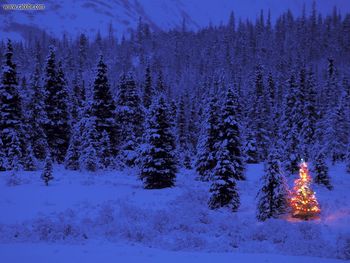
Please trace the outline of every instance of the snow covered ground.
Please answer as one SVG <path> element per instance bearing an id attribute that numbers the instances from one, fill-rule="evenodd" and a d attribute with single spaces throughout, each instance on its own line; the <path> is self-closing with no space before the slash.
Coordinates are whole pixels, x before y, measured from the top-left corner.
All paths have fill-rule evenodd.
<path id="1" fill-rule="evenodd" d="M 306 222 L 288 219 L 271 220 L 261 223 L 255 219 L 255 198 L 259 185 L 259 178 L 262 174 L 262 165 L 249 165 L 247 171 L 247 181 L 238 184 L 241 197 L 241 207 L 237 213 L 232 213 L 224 209 L 216 211 L 209 210 L 207 206 L 209 184 L 197 181 L 193 172 L 185 170 L 179 173 L 176 186 L 172 189 L 154 190 L 144 190 L 133 170 L 121 172 L 112 171 L 92 174 L 80 172 L 68 172 L 59 166 L 55 167 L 54 175 L 55 179 L 49 187 L 45 187 L 40 179 L 40 172 L 25 172 L 18 175 L 21 184 L 14 186 L 8 185 L 10 174 L 0 172 L 0 262 L 179 262 L 211 262 L 215 260 L 222 262 L 286 262 L 339 262 L 350 258 L 350 175 L 346 173 L 343 165 L 333 166 L 330 171 L 335 190 L 330 191 L 320 186 L 313 185 L 322 210 L 320 219 Z M 289 178 L 291 187 L 294 178 Z"/>

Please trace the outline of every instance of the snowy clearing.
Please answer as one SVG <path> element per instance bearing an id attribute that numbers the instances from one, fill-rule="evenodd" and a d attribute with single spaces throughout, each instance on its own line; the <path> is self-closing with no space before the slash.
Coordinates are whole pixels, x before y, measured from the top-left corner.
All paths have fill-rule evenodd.
<path id="1" fill-rule="evenodd" d="M 209 184 L 195 180 L 195 175 L 192 171 L 184 170 L 179 173 L 175 187 L 170 189 L 156 190 L 144 190 L 141 183 L 136 176 L 136 171 L 87 173 L 67 171 L 56 165 L 54 172 L 55 179 L 49 187 L 45 187 L 40 179 L 40 172 L 24 172 L 19 174 L 21 185 L 11 186 L 7 184 L 10 173 L 2 172 L 0 178 L 0 207 L 2 212 L 0 218 L 0 252 L 1 262 L 41 262 L 46 262 L 47 258 L 54 258 L 58 262 L 95 261 L 112 262 L 122 258 L 124 262 L 161 262 L 164 258 L 172 258 L 173 262 L 212 261 L 228 262 L 232 260 L 274 262 L 338 262 L 338 259 L 349 259 L 350 221 L 350 176 L 346 174 L 344 165 L 331 166 L 330 173 L 335 188 L 332 192 L 321 186 L 313 185 L 322 210 L 320 219 L 306 222 L 288 218 L 263 222 L 258 222 L 255 217 L 256 202 L 255 198 L 259 184 L 259 177 L 263 175 L 262 165 L 249 165 L 247 171 L 247 181 L 237 182 L 241 198 L 241 206 L 236 214 L 224 209 L 212 211 L 207 206 Z M 294 178 L 289 178 L 291 187 Z"/>

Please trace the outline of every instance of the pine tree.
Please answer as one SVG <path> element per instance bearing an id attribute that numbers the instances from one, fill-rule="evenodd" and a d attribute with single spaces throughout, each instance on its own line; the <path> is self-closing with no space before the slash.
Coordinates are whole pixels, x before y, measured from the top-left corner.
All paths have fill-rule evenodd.
<path id="1" fill-rule="evenodd" d="M 228 159 L 234 171 L 233 175 L 235 180 L 245 180 L 244 171 L 244 160 L 242 150 L 242 146 L 241 129 L 240 125 L 238 121 L 238 111 L 237 107 L 238 103 L 238 96 L 236 90 L 229 88 L 226 95 L 226 101 L 222 111 L 221 129 L 221 136 L 220 138 L 222 146 L 228 151 Z"/>
<path id="2" fill-rule="evenodd" d="M 315 178 L 315 183 L 325 185 L 327 189 L 332 190 L 333 188 L 332 184 L 331 184 L 329 175 L 328 168 L 325 161 L 325 155 L 321 150 L 316 157 L 314 170 L 316 175 Z"/>
<path id="3" fill-rule="evenodd" d="M 7 151 L 7 162 L 8 166 L 7 169 L 10 170 L 15 170 L 17 171 L 23 168 L 23 153 L 24 153 L 20 139 L 20 136 L 15 129 L 10 129 L 6 134 L 5 141 L 9 141 L 9 145 Z"/>
<path id="4" fill-rule="evenodd" d="M 25 171 L 35 171 L 36 169 L 36 159 L 34 155 L 34 153 L 32 147 L 30 143 L 26 143 L 25 154 L 24 152 L 23 163 L 23 167 Z"/>
<path id="5" fill-rule="evenodd" d="M 257 162 L 263 159 L 267 152 L 269 137 L 267 125 L 268 117 L 268 110 L 270 102 L 268 100 L 268 95 L 265 90 L 263 73 L 262 66 L 258 65 L 256 68 L 254 84 L 255 86 L 254 94 L 251 99 L 253 103 L 251 109 L 249 113 L 250 121 L 248 124 L 248 128 L 250 129 L 250 135 L 255 135 L 254 141 L 256 142 L 257 150 Z"/>
<path id="6" fill-rule="evenodd" d="M 223 207 L 227 207 L 233 211 L 237 211 L 240 205 L 240 199 L 235 180 L 236 174 L 235 168 L 229 160 L 230 158 L 230 153 L 228 149 L 225 145 L 223 145 L 218 154 L 218 161 L 216 166 L 213 171 L 213 180 L 210 189 L 211 195 L 208 204 L 211 209 L 217 209 Z"/>
<path id="7" fill-rule="evenodd" d="M 285 152 L 283 155 L 283 163 L 285 168 L 288 173 L 292 174 L 298 171 L 298 163 L 301 158 L 300 154 L 301 152 L 300 147 L 301 143 L 300 134 L 302 123 L 303 105 L 301 101 L 302 95 L 300 91 L 299 87 L 296 82 L 294 74 L 289 80 L 289 88 L 284 104 L 284 109 L 282 119 L 282 128 L 281 133 L 282 139 L 285 145 Z"/>
<path id="8" fill-rule="evenodd" d="M 215 167 L 217 163 L 217 159 L 216 158 L 218 149 L 218 145 L 220 133 L 219 120 L 219 113 L 217 104 L 217 100 L 214 96 L 210 102 L 207 109 L 206 118 L 202 125 L 202 130 L 197 152 L 196 170 L 199 175 L 201 180 L 205 181 L 209 180 L 211 175 L 212 175 L 212 171 Z"/>
<path id="9" fill-rule="evenodd" d="M 97 75 L 94 82 L 92 103 L 91 105 L 90 114 L 96 121 L 96 129 L 98 133 L 97 137 L 101 138 L 104 130 L 107 132 L 111 141 L 111 147 L 113 155 L 116 153 L 118 143 L 118 139 L 117 128 L 115 124 L 115 119 L 114 119 L 116 107 L 111 91 L 107 76 L 107 67 L 103 60 L 101 55 L 97 67 Z"/>
<path id="10" fill-rule="evenodd" d="M 161 96 L 157 102 L 156 100 L 152 106 L 151 113 L 147 121 L 147 125 L 146 146 L 142 154 L 142 166 L 140 176 L 146 189 L 154 189 L 170 187 L 174 186 L 177 168 L 176 167 L 176 163 L 174 151 L 175 151 L 175 139 L 171 131 L 171 127 L 169 119 L 167 106 L 164 98 Z"/>
<path id="11" fill-rule="evenodd" d="M 327 131 L 325 139 L 328 143 L 328 149 L 333 163 L 341 161 L 345 161 L 344 160 L 346 156 L 347 146 L 349 142 L 349 131 L 350 127 L 346 112 L 345 103 L 346 105 L 345 97 L 343 96 L 338 106 L 334 110 L 330 121 L 328 124 L 329 128 L 325 130 Z"/>
<path id="12" fill-rule="evenodd" d="M 264 221 L 269 218 L 276 218 L 288 211 L 289 204 L 288 201 L 288 197 L 289 193 L 285 177 L 283 176 L 280 165 L 279 160 L 280 157 L 276 149 L 272 149 L 268 157 L 265 167 L 265 174 L 262 178 L 262 187 L 259 191 L 257 196 L 258 200 L 257 209 L 257 217 L 259 221 Z"/>
<path id="13" fill-rule="evenodd" d="M 44 86 L 46 95 L 45 100 L 45 108 L 47 116 L 47 121 L 45 125 L 45 130 L 49 146 L 50 147 L 53 159 L 60 163 L 63 162 L 68 148 L 70 135 L 70 120 L 68 104 L 68 94 L 66 81 L 60 62 L 56 70 L 56 61 L 54 48 L 50 46 L 50 49 L 46 65 L 46 73 Z"/>
<path id="14" fill-rule="evenodd" d="M 259 163 L 258 162 L 258 153 L 256 140 L 256 136 L 254 132 L 255 131 L 248 131 L 248 133 L 246 136 L 244 148 L 245 162 L 249 164 Z"/>
<path id="15" fill-rule="evenodd" d="M 143 94 L 143 104 L 146 109 L 147 109 L 150 107 L 154 93 L 152 85 L 152 79 L 151 74 L 150 67 L 149 65 L 146 67 L 145 80 Z"/>
<path id="16" fill-rule="evenodd" d="M 71 121 L 73 126 L 83 117 L 86 104 L 86 98 L 84 82 L 84 81 L 80 79 L 82 78 L 81 74 L 77 73 L 76 73 L 72 83 L 73 87 L 73 92 L 71 100 L 72 102 L 71 113 L 72 119 Z"/>
<path id="17" fill-rule="evenodd" d="M 311 151 L 316 141 L 316 125 L 319 117 L 316 106 L 317 93 L 316 92 L 316 85 L 312 69 L 310 69 L 308 73 L 306 78 L 305 89 L 305 96 L 304 101 L 305 101 L 303 113 L 303 117 L 304 117 L 301 129 L 302 145 L 303 149 L 302 150 L 305 154 L 304 158 L 307 162 L 311 154 L 310 150 Z M 301 79 L 303 79 L 304 71 L 306 70 L 302 69 L 301 74 Z"/>
<path id="18" fill-rule="evenodd" d="M 101 155 L 99 151 L 100 147 L 99 140 L 100 140 L 96 126 L 97 126 L 96 122 L 93 117 L 85 118 L 82 128 L 82 139 L 81 137 L 82 143 L 80 156 L 79 158 L 80 168 L 89 171 L 93 172 L 102 167 L 100 157 Z"/>
<path id="19" fill-rule="evenodd" d="M 199 121 L 198 113 L 196 109 L 194 104 L 192 104 L 192 107 L 190 113 L 190 117 L 188 125 L 188 136 L 187 134 L 188 139 L 187 139 L 189 144 L 190 152 L 195 155 L 196 153 L 197 146 L 198 142 L 198 135 L 200 131 L 199 130 L 199 125 L 198 121 Z"/>
<path id="20" fill-rule="evenodd" d="M 82 142 L 81 139 L 81 121 L 73 126 L 73 130 L 70 142 L 65 158 L 64 165 L 65 163 L 65 168 L 69 170 L 79 170 L 80 168 L 79 157 L 80 159 Z"/>
<path id="21" fill-rule="evenodd" d="M 185 105 L 183 97 L 181 97 L 177 109 L 178 107 L 176 122 L 177 145 L 177 149 L 179 158 L 182 165 L 184 165 L 184 161 L 187 154 L 188 156 L 188 151 L 187 136 L 186 127 L 187 125 L 185 113 Z"/>
<path id="22" fill-rule="evenodd" d="M 128 165 L 133 165 L 135 160 L 137 147 L 139 143 L 139 139 L 142 135 L 143 125 L 143 112 L 141 106 L 141 102 L 136 85 L 133 77 L 131 73 L 122 76 L 119 88 L 119 94 L 117 102 L 117 107 L 116 118 L 118 129 L 118 136 L 123 139 L 120 146 L 121 154 L 122 158 L 127 158 L 122 161 Z"/>
<path id="23" fill-rule="evenodd" d="M 113 162 L 111 145 L 109 135 L 106 131 L 103 131 L 102 136 L 99 143 L 100 147 L 99 146 L 100 157 L 102 168 L 107 169 L 111 167 L 113 167 Z"/>
<path id="24" fill-rule="evenodd" d="M 47 138 L 45 133 L 44 126 L 47 121 L 47 117 L 45 111 L 45 94 L 40 82 L 40 67 L 37 61 L 34 72 L 31 79 L 31 84 L 30 84 L 32 92 L 30 101 L 28 107 L 28 123 L 30 127 L 30 143 L 32 144 L 34 155 L 38 160 L 44 160 L 45 158 L 46 151 L 48 147 Z"/>
<path id="25" fill-rule="evenodd" d="M 2 143 L 3 159 L 2 165 L 6 164 L 8 166 L 3 168 L 7 170 L 12 170 L 19 166 L 23 166 L 23 159 L 25 156 L 25 141 L 26 139 L 24 133 L 24 119 L 22 113 L 22 105 L 20 96 L 18 90 L 18 84 L 17 79 L 16 66 L 13 62 L 13 50 L 11 41 L 8 39 L 4 63 L 3 63 L 0 87 L 0 139 Z"/>
<path id="26" fill-rule="evenodd" d="M 53 174 L 53 170 L 52 157 L 48 154 L 45 161 L 45 166 L 43 171 L 41 175 L 41 177 L 44 182 L 47 187 L 50 181 L 54 179 Z"/>

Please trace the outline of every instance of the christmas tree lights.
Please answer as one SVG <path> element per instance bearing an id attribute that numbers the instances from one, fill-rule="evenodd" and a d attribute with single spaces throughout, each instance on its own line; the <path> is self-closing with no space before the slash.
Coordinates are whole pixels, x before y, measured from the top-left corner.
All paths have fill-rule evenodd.
<path id="1" fill-rule="evenodd" d="M 295 185 L 293 189 L 293 194 L 291 200 L 291 204 L 293 215 L 293 217 L 300 218 L 306 220 L 314 218 L 318 216 L 321 210 L 320 211 L 319 205 L 316 199 L 315 193 L 310 186 L 312 181 L 308 170 L 307 163 L 302 160 L 299 171 L 299 178 L 294 181 Z"/>

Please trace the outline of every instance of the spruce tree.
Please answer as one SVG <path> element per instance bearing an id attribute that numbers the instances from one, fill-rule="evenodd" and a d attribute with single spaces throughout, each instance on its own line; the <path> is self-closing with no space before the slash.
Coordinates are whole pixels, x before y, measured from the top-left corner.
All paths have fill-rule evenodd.
<path id="1" fill-rule="evenodd" d="M 79 160 L 81 153 L 81 148 L 82 144 L 81 137 L 81 121 L 73 126 L 73 129 L 71 138 L 67 152 L 64 163 L 65 164 L 65 168 L 69 170 L 78 170 L 80 169 L 80 165 Z"/>
<path id="2" fill-rule="evenodd" d="M 97 170 L 102 167 L 101 162 L 100 155 L 101 157 L 100 150 L 100 140 L 95 119 L 92 117 L 88 118 L 85 118 L 82 124 L 82 134 L 81 141 L 82 139 L 81 151 L 79 159 L 80 168 L 89 171 L 93 172 Z"/>
<path id="3" fill-rule="evenodd" d="M 255 87 L 253 96 L 251 96 L 252 103 L 251 108 L 249 112 L 249 119 L 248 128 L 251 130 L 250 135 L 255 135 L 255 140 L 257 153 L 257 157 L 258 161 L 262 160 L 266 155 L 269 141 L 268 126 L 268 113 L 269 103 L 268 98 L 269 94 L 265 90 L 263 72 L 262 66 L 258 65 L 256 68 L 254 83 Z"/>
<path id="4" fill-rule="evenodd" d="M 217 155 L 219 138 L 220 134 L 219 119 L 219 112 L 216 98 L 214 95 L 208 106 L 206 114 L 206 118 L 203 123 L 202 126 L 201 136 L 199 141 L 197 153 L 196 170 L 198 173 L 201 180 L 205 181 L 209 180 L 212 174 L 212 171 L 215 167 L 217 163 Z"/>
<path id="5" fill-rule="evenodd" d="M 319 116 L 316 106 L 316 102 L 317 96 L 315 78 L 312 69 L 310 69 L 306 77 L 305 91 L 305 95 L 304 100 L 305 101 L 303 113 L 303 121 L 301 129 L 302 145 L 303 149 L 302 150 L 305 154 L 304 158 L 307 162 L 311 154 L 311 151 L 316 141 L 316 126 Z M 303 68 L 301 74 L 301 79 L 303 76 Z"/>
<path id="6" fill-rule="evenodd" d="M 346 156 L 347 146 L 349 142 L 349 131 L 350 127 L 346 112 L 345 103 L 346 105 L 345 97 L 342 97 L 340 102 L 338 106 L 333 110 L 333 114 L 331 115 L 331 119 L 328 124 L 329 128 L 325 130 L 327 131 L 325 139 L 328 143 L 328 149 L 333 163 L 341 161 L 345 161 L 344 160 Z"/>
<path id="7" fill-rule="evenodd" d="M 103 169 L 107 169 L 113 167 L 114 162 L 113 162 L 111 145 L 109 135 L 106 131 L 103 131 L 102 136 L 99 143 L 99 149 L 101 165 Z"/>
<path id="8" fill-rule="evenodd" d="M 140 142 L 139 139 L 142 135 L 143 125 L 143 112 L 141 106 L 141 102 L 136 84 L 133 77 L 131 73 L 130 73 L 121 77 L 119 88 L 119 93 L 117 103 L 116 119 L 118 128 L 118 134 L 119 138 L 123 139 L 120 146 L 121 153 L 120 154 L 123 159 L 123 162 L 128 165 L 133 165 L 135 161 L 136 155 L 137 146 Z"/>
<path id="9" fill-rule="evenodd" d="M 187 134 L 188 139 L 187 139 L 189 144 L 190 152 L 195 155 L 196 153 L 198 141 L 199 127 L 199 120 L 198 113 L 194 104 L 192 104 L 192 107 L 190 113 L 190 117 L 188 125 L 188 136 Z"/>
<path id="10" fill-rule="evenodd" d="M 221 122 L 221 134 L 220 138 L 221 142 L 227 150 L 229 154 L 228 159 L 234 171 L 233 175 L 236 180 L 245 180 L 244 171 L 244 159 L 242 151 L 242 147 L 241 128 L 238 119 L 238 107 L 237 109 L 238 101 L 238 96 L 236 90 L 229 88 L 226 95 L 226 101 L 222 111 Z"/>
<path id="11" fill-rule="evenodd" d="M 34 154 L 35 157 L 40 160 L 44 160 L 45 158 L 46 151 L 48 147 L 47 138 L 45 133 L 44 126 L 47 121 L 47 118 L 45 110 L 45 94 L 40 82 L 40 67 L 37 61 L 34 72 L 31 78 L 31 82 L 30 84 L 32 93 L 30 101 L 28 107 L 28 123 L 30 127 L 30 141 L 32 145 Z"/>
<path id="12" fill-rule="evenodd" d="M 46 64 L 46 71 L 44 87 L 46 96 L 45 99 L 45 108 L 47 116 L 47 121 L 45 125 L 45 130 L 48 142 L 51 152 L 53 160 L 55 160 L 60 163 L 63 162 L 69 144 L 70 132 L 70 120 L 68 104 L 68 96 L 67 85 L 61 64 L 59 63 L 57 70 L 55 53 L 54 49 L 51 45 Z"/>
<path id="13" fill-rule="evenodd" d="M 259 221 L 264 221 L 269 218 L 276 218 L 288 211 L 288 194 L 289 196 L 288 188 L 285 177 L 282 173 L 279 161 L 280 156 L 275 148 L 273 148 L 270 153 L 267 161 L 265 165 L 265 173 L 262 179 L 262 186 L 258 193 L 257 197 L 258 201 L 257 208 L 257 217 Z"/>
<path id="14" fill-rule="evenodd" d="M 284 102 L 282 119 L 282 123 L 281 136 L 283 141 L 285 145 L 284 148 L 285 152 L 283 155 L 283 163 L 286 170 L 290 175 L 298 171 L 298 164 L 300 160 L 301 146 L 301 142 L 300 133 L 302 125 L 303 117 L 303 105 L 301 101 L 302 97 L 299 87 L 296 82 L 294 74 L 293 73 L 288 82 L 289 85 L 286 98 Z"/>
<path id="15" fill-rule="evenodd" d="M 187 134 L 186 129 L 187 125 L 185 113 L 185 105 L 183 97 L 181 97 L 177 108 L 178 108 L 176 119 L 176 126 L 177 142 L 177 146 L 178 156 L 180 160 L 181 165 L 185 165 L 184 164 L 185 159 L 188 154 Z"/>
<path id="16" fill-rule="evenodd" d="M 24 118 L 22 112 L 22 104 L 18 89 L 16 66 L 13 61 L 13 50 L 11 41 L 8 39 L 5 55 L 5 59 L 2 68 L 2 73 L 0 87 L 0 139 L 2 143 L 2 150 L 3 160 L 2 165 L 6 164 L 8 166 L 2 168 L 8 170 L 12 170 L 16 167 L 23 165 L 23 159 L 25 156 L 25 145 L 26 139 L 24 133 Z"/>
<path id="17" fill-rule="evenodd" d="M 114 118 L 116 109 L 115 102 L 112 96 L 111 89 L 108 81 L 107 74 L 107 67 L 103 60 L 101 55 L 97 67 L 97 75 L 94 81 L 93 90 L 93 96 L 91 105 L 90 114 L 96 121 L 96 128 L 98 135 L 96 136 L 100 139 L 104 130 L 108 133 L 111 143 L 112 154 L 114 155 L 117 149 L 118 141 L 117 127 L 116 127 Z"/>
<path id="18" fill-rule="evenodd" d="M 314 170 L 316 175 L 315 178 L 315 183 L 319 184 L 323 184 L 327 189 L 331 190 L 334 188 L 333 187 L 330 180 L 329 174 L 328 167 L 325 161 L 325 153 L 324 155 L 323 151 L 320 151 L 316 157 L 315 162 Z"/>
<path id="19" fill-rule="evenodd" d="M 256 140 L 256 136 L 254 131 L 248 131 L 248 133 L 246 136 L 244 148 L 245 163 L 251 164 L 258 163 L 259 158 L 258 157 L 258 153 Z"/>
<path id="20" fill-rule="evenodd" d="M 154 93 L 152 85 L 152 78 L 149 64 L 146 68 L 144 84 L 143 95 L 143 104 L 146 109 L 147 109 L 150 107 Z"/>
<path id="21" fill-rule="evenodd" d="M 172 133 L 170 121 L 168 115 L 168 109 L 164 98 L 160 96 L 159 100 L 155 101 L 153 105 L 147 122 L 146 139 L 146 145 L 142 155 L 142 166 L 140 176 L 146 189 L 156 189 L 170 187 L 174 186 L 177 168 L 176 167 L 176 163 L 174 151 L 175 151 L 175 139 Z"/>
<path id="22" fill-rule="evenodd" d="M 9 142 L 8 148 L 7 151 L 7 162 L 8 166 L 7 169 L 10 170 L 16 170 L 16 171 L 24 168 L 23 165 L 24 149 L 22 148 L 22 144 L 20 140 L 20 136 L 15 129 L 10 129 L 6 134 L 5 141 Z"/>
<path id="23" fill-rule="evenodd" d="M 217 209 L 223 207 L 227 207 L 233 211 L 237 211 L 240 205 L 240 199 L 235 180 L 236 174 L 235 168 L 229 160 L 230 158 L 230 152 L 226 145 L 221 145 L 218 155 L 218 161 L 216 166 L 213 171 L 212 182 L 210 189 L 211 195 L 208 204 L 211 209 Z"/>
<path id="24" fill-rule="evenodd" d="M 54 179 L 53 174 L 53 169 L 52 158 L 50 154 L 48 154 L 45 160 L 45 166 L 43 171 L 41 175 L 41 177 L 44 182 L 47 187 L 50 181 Z"/>

